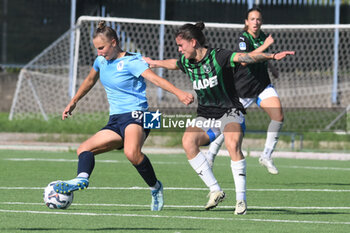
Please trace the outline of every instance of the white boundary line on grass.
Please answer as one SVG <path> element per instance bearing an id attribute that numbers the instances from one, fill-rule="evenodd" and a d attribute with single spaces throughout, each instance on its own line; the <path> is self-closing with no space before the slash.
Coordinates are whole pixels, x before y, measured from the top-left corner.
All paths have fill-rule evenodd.
<path id="1" fill-rule="evenodd" d="M 76 159 L 59 159 L 39 158 L 4 158 L 3 160 L 19 162 L 29 162 L 33 161 L 46 162 L 78 162 L 78 160 Z M 278 167 L 297 169 L 304 169 L 325 170 L 331 170 L 346 171 L 350 171 L 350 168 L 327 167 L 321 167 L 301 166 L 282 166 L 284 165 Z M 96 162 L 101 163 L 130 163 L 129 161 L 109 160 L 96 160 Z M 175 164 L 173 165 L 180 164 L 188 164 L 188 162 L 165 162 L 153 161 L 152 164 Z M 255 165 L 258 166 L 260 165 Z"/>
<path id="2" fill-rule="evenodd" d="M 78 159 L 58 159 L 40 158 L 4 158 L 3 160 L 11 161 L 26 162 L 36 161 L 43 162 L 72 162 L 77 163 L 78 161 Z M 95 162 L 104 163 L 125 163 L 129 164 L 130 163 L 129 161 L 111 160 L 95 160 Z M 152 164 L 187 164 L 189 163 L 185 161 L 183 162 L 164 162 L 154 161 L 156 162 L 152 162 Z M 349 169 L 350 171 L 350 168 Z"/>
<path id="3" fill-rule="evenodd" d="M 68 212 L 46 211 L 32 211 L 12 210 L 0 209 L 0 212 L 5 213 L 22 213 L 39 214 L 43 214 L 54 215 L 52 214 L 61 215 L 67 215 L 90 216 L 104 216 L 127 217 L 136 217 L 157 218 L 180 219 L 206 220 L 214 220 L 237 221 L 243 221 L 264 222 L 268 222 L 291 223 L 295 223 L 318 224 L 327 224 L 350 225 L 350 222 L 340 222 L 318 221 L 309 221 L 301 220 L 303 221 L 294 220 L 290 220 L 268 219 L 261 219 L 235 218 L 210 217 L 183 216 L 178 216 L 156 215 L 155 214 L 149 215 L 133 214 L 101 213 L 97 213 L 89 212 L 91 213 Z"/>
<path id="4" fill-rule="evenodd" d="M 275 191 L 284 192 L 350 192 L 350 190 L 345 190 L 323 189 L 247 189 L 247 191 L 252 192 L 250 191 L 263 192 L 277 192 Z M 132 187 L 90 187 L 87 189 L 92 190 L 149 190 L 149 188 L 147 187 L 139 187 L 136 186 Z M 44 190 L 45 187 L 0 187 L 0 190 Z M 195 191 L 208 191 L 208 188 L 194 188 L 172 187 L 165 187 L 164 190 L 168 190 Z M 235 189 L 231 188 L 223 188 L 223 190 L 232 191 L 236 190 Z"/>
<path id="5" fill-rule="evenodd" d="M 277 206 L 274 207 L 270 206 L 249 206 L 248 210 L 251 209 L 288 209 L 309 210 L 350 210 L 350 207 L 303 207 L 283 206 L 285 207 Z M 150 205 L 132 204 L 109 204 L 97 203 L 93 204 L 89 203 L 85 204 L 76 203 L 78 204 L 73 203 L 72 206 L 98 206 L 119 207 L 144 207 L 148 208 L 149 206 Z M 0 202 L 0 205 L 41 205 L 39 206 L 45 205 L 42 203 L 37 203 L 15 202 Z M 205 208 L 203 206 L 187 205 L 164 205 L 164 208 L 197 208 L 201 209 Z M 218 209 L 233 209 L 236 207 L 234 206 L 227 206 L 222 205 L 215 207 Z"/>
<path id="6" fill-rule="evenodd" d="M 330 153 L 308 152 L 282 151 L 275 151 L 273 156 L 276 158 L 283 158 L 306 159 L 334 160 L 350 160 L 350 153 Z M 63 145 L 58 143 L 51 145 L 29 144 L 10 144 L 0 145 L 0 150 L 28 150 L 51 151 L 66 151 L 76 150 L 78 146 L 77 144 L 67 145 Z M 148 147 L 144 147 L 143 152 L 147 154 L 185 154 L 183 148 L 162 148 Z M 258 157 L 261 155 L 261 151 L 251 151 L 248 153 L 247 151 L 243 151 L 243 155 L 248 155 L 252 157 Z M 228 156 L 229 154 L 227 150 L 219 150 L 218 155 L 223 156 Z M 202 151 L 207 151 L 207 149 L 203 149 Z"/>

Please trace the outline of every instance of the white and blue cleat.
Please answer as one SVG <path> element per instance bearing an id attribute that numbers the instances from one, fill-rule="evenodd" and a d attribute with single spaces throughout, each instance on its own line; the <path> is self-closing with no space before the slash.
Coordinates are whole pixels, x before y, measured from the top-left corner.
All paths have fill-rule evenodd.
<path id="1" fill-rule="evenodd" d="M 66 194 L 73 192 L 73 191 L 85 189 L 88 187 L 89 183 L 88 179 L 84 178 L 77 177 L 71 180 L 58 182 L 54 185 L 54 189 L 57 193 Z"/>
<path id="2" fill-rule="evenodd" d="M 162 210 L 164 204 L 163 195 L 163 186 L 161 182 L 159 180 L 160 187 L 156 190 L 152 190 L 151 193 L 152 197 L 151 210 L 154 211 L 158 211 Z"/>

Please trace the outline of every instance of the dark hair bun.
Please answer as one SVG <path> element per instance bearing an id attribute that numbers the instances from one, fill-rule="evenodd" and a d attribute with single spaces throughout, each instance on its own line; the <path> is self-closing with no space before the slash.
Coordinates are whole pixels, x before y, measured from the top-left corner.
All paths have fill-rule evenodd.
<path id="1" fill-rule="evenodd" d="M 201 30 L 202 30 L 206 27 L 205 26 L 203 22 L 197 22 L 195 25 L 195 27 L 197 27 Z"/>
<path id="2" fill-rule="evenodd" d="M 102 20 L 98 23 L 98 29 L 103 30 L 106 26 L 106 21 Z"/>

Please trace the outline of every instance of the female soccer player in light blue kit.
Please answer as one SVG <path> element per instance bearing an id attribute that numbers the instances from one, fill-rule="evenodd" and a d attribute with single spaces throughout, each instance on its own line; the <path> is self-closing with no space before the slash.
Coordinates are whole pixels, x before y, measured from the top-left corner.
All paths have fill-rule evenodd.
<path id="1" fill-rule="evenodd" d="M 105 26 L 105 21 L 101 21 L 93 37 L 93 42 L 94 46 L 97 50 L 98 56 L 95 60 L 92 68 L 75 95 L 63 111 L 62 116 L 63 120 L 69 116 L 75 108 L 78 101 L 89 92 L 99 78 L 105 89 L 110 107 L 110 116 L 108 124 L 101 130 L 81 144 L 77 151 L 79 159 L 77 173 L 77 177 L 71 180 L 59 182 L 55 187 L 56 192 L 63 193 L 68 193 L 73 191 L 87 188 L 89 184 L 89 178 L 94 168 L 94 156 L 98 154 L 116 149 L 120 149 L 124 147 L 124 152 L 129 161 L 133 164 L 141 176 L 151 189 L 152 199 L 151 210 L 158 211 L 162 209 L 163 205 L 163 184 L 157 179 L 150 161 L 145 154 L 141 153 L 141 148 L 145 140 L 149 133 L 149 130 L 143 128 L 143 112 L 147 110 L 148 106 L 145 92 L 146 86 L 144 78 L 156 85 L 176 95 L 179 100 L 186 105 L 192 103 L 194 99 L 193 95 L 177 88 L 169 82 L 157 75 L 149 69 L 148 65 L 142 58 L 140 54 L 125 52 L 119 47 L 119 40 L 115 32 L 112 28 Z"/>

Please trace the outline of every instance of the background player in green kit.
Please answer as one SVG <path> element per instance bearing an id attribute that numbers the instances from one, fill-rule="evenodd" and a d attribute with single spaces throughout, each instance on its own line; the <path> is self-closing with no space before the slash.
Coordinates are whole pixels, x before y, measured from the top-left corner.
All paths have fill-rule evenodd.
<path id="1" fill-rule="evenodd" d="M 176 42 L 179 51 L 182 55 L 179 60 L 174 59 L 164 60 L 153 60 L 146 58 L 151 67 L 161 67 L 174 70 L 179 69 L 186 73 L 193 83 L 193 87 L 197 95 L 198 103 L 196 122 L 202 122 L 210 119 L 214 119 L 218 122 L 220 122 L 220 126 L 208 127 L 197 125 L 193 127 L 188 127 L 185 132 L 182 140 L 183 146 L 190 164 L 210 190 L 209 196 L 209 200 L 205 207 L 207 210 L 215 207 L 225 198 L 225 194 L 219 185 L 206 158 L 199 148 L 201 146 L 206 145 L 215 139 L 217 135 L 223 133 L 225 136 L 225 144 L 229 152 L 231 159 L 231 166 L 235 184 L 236 196 L 236 206 L 235 213 L 240 215 L 245 214 L 247 209 L 246 196 L 246 162 L 241 150 L 244 128 L 244 109 L 239 100 L 233 80 L 233 75 L 232 68 L 241 62 L 249 63 L 260 62 L 272 59 L 280 60 L 289 55 L 295 54 L 291 51 L 287 51 L 275 54 L 253 53 L 255 54 L 237 53 L 223 49 L 215 49 L 206 47 L 206 39 L 203 34 L 204 24 L 200 22 L 195 24 L 186 24 L 180 27 L 175 35 Z"/>
<path id="2" fill-rule="evenodd" d="M 279 133 L 282 127 L 284 118 L 281 102 L 275 89 L 271 82 L 268 71 L 268 62 L 261 62 L 263 63 L 251 64 L 242 64 L 235 73 L 235 81 L 236 89 L 240 98 L 240 101 L 245 109 L 255 102 L 260 107 L 268 114 L 271 120 L 267 132 L 267 136 L 264 150 L 259 159 L 259 163 L 267 168 L 268 172 L 271 174 L 278 174 L 278 170 L 274 164 L 271 155 L 275 148 L 278 141 Z M 247 11 L 244 30 L 240 35 L 236 47 L 236 51 L 247 52 L 264 52 L 274 41 L 271 35 L 267 36 L 261 29 L 262 21 L 262 15 L 259 8 L 253 8 Z M 221 134 L 209 147 L 209 151 L 205 154 L 212 167 L 215 157 L 224 141 L 224 135 Z"/>

